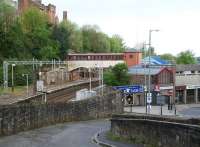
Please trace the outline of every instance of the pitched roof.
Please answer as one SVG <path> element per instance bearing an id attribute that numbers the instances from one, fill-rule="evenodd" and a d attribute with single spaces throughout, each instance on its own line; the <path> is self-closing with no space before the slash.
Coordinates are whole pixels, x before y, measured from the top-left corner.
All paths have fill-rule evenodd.
<path id="1" fill-rule="evenodd" d="M 186 71 L 200 71 L 200 64 L 190 64 L 186 65 L 180 64 L 182 65 L 176 65 L 176 70 L 177 72 Z"/>
<path id="2" fill-rule="evenodd" d="M 135 75 L 133 74 L 140 75 L 148 75 L 150 72 L 150 75 L 156 75 L 161 72 L 164 68 L 162 67 L 153 67 L 147 68 L 149 67 L 146 68 L 141 65 L 137 65 L 137 66 L 130 67 L 128 70 L 128 74 L 132 74 Z"/>
<path id="3" fill-rule="evenodd" d="M 158 56 L 152 56 L 151 55 L 150 60 L 151 65 L 168 65 L 171 63 L 167 61 L 162 59 Z M 147 63 L 145 64 L 149 64 L 149 57 L 147 57 L 143 59 L 142 62 L 143 64 Z"/>

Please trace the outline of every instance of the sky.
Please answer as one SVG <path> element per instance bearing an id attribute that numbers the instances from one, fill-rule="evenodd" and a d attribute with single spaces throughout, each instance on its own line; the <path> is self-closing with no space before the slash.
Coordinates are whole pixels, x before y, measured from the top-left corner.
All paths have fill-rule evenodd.
<path id="1" fill-rule="evenodd" d="M 149 29 L 158 29 L 161 31 L 152 33 L 152 45 L 155 49 L 156 53 L 160 54 L 167 53 L 171 53 L 175 55 L 182 51 L 190 49 L 196 56 L 200 56 L 200 0 L 42 0 L 46 4 L 51 3 L 57 6 L 57 13 L 61 21 L 62 17 L 62 11 L 67 9 L 68 13 L 68 19 L 80 26 L 87 24 L 94 24 L 99 26 L 101 30 L 110 36 L 114 34 L 119 34 L 123 38 L 126 45 L 130 47 L 134 47 L 138 44 L 144 42 L 148 43 Z"/>

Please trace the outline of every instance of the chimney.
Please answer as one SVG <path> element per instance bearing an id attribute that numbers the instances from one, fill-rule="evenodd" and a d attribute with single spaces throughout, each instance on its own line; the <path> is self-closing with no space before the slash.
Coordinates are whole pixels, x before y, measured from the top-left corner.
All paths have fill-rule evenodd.
<path id="1" fill-rule="evenodd" d="M 67 21 L 67 11 L 63 11 L 63 20 Z"/>

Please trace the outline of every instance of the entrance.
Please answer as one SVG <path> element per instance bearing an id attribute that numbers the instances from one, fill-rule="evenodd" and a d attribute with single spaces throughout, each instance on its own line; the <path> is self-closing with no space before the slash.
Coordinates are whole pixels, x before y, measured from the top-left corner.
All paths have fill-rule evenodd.
<path id="1" fill-rule="evenodd" d="M 194 103 L 195 101 L 195 90 L 193 89 L 187 89 L 187 103 Z"/>
<path id="2" fill-rule="evenodd" d="M 184 90 L 177 90 L 176 93 L 177 102 L 180 103 L 184 103 Z"/>

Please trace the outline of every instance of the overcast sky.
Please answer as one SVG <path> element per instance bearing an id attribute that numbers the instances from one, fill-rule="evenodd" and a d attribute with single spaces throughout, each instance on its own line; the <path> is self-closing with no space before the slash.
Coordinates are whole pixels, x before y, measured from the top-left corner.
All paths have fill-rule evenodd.
<path id="1" fill-rule="evenodd" d="M 179 52 L 189 49 L 193 51 L 197 55 L 195 56 L 200 56 L 200 0 L 42 0 L 46 4 L 51 3 L 57 6 L 57 13 L 60 19 L 62 18 L 62 11 L 67 10 L 69 19 L 74 22 L 81 26 L 85 24 L 96 24 L 100 27 L 102 31 L 110 35 L 119 34 L 124 40 L 127 46 L 132 47 L 139 43 L 144 41 L 148 41 L 148 29 L 158 29 L 161 31 L 152 33 L 152 46 L 154 46 L 157 53 L 161 54 L 164 53 L 171 53 L 175 55 Z"/>

